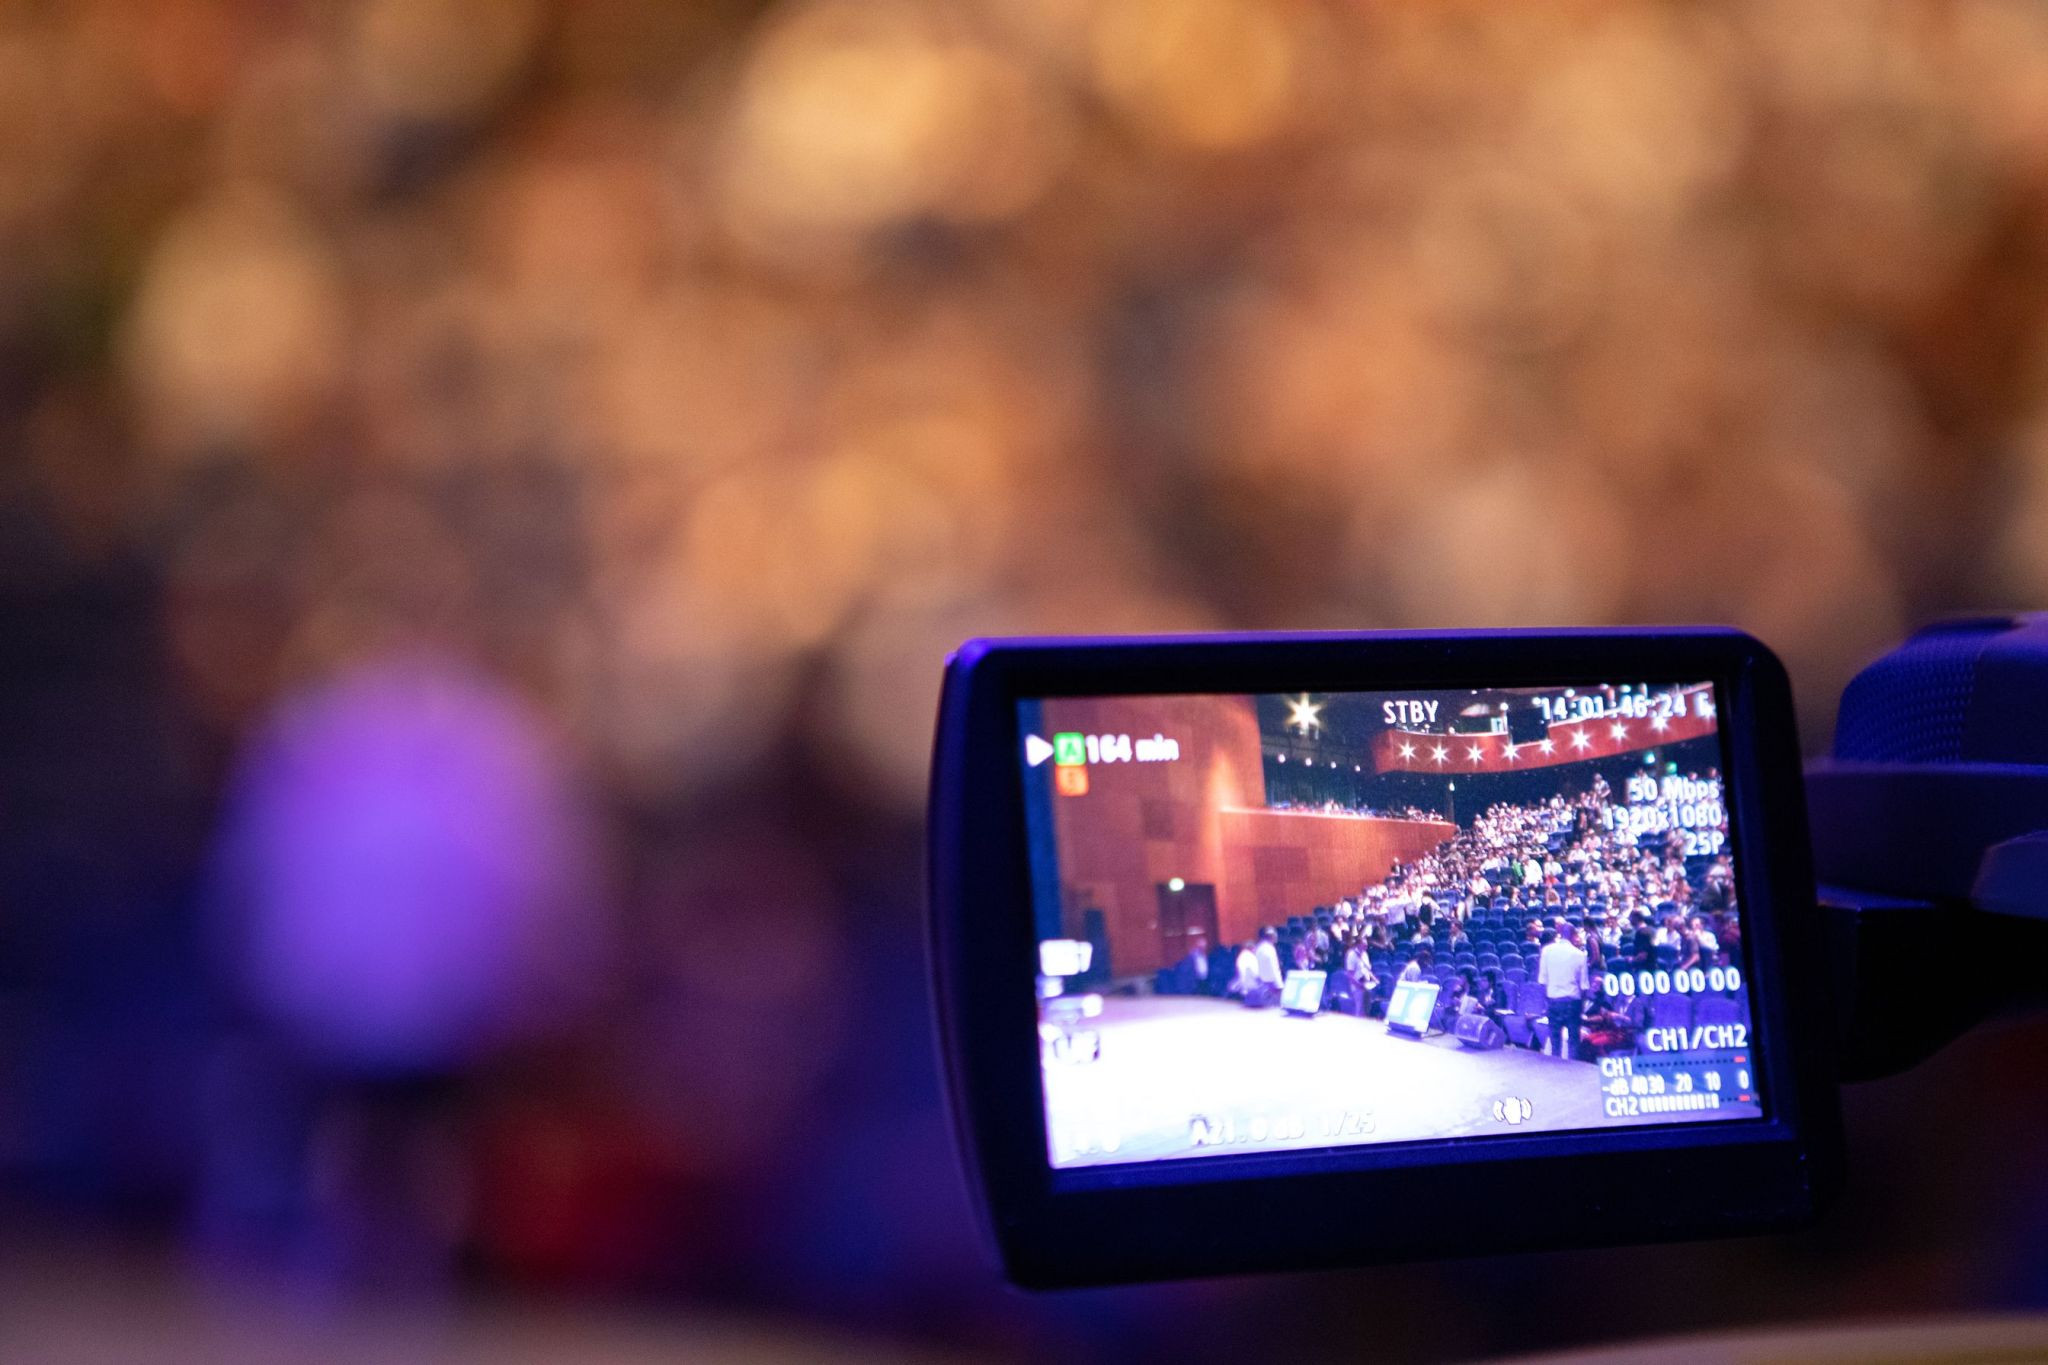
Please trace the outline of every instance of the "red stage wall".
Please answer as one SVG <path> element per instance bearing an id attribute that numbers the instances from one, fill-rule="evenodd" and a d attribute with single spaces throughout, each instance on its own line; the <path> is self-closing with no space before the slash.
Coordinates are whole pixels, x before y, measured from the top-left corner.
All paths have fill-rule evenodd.
<path id="1" fill-rule="evenodd" d="M 1174 877 L 1215 887 L 1219 933 L 1226 942 L 1240 942 L 1265 925 L 1331 902 L 1383 877 L 1393 861 L 1411 859 L 1452 835 L 1448 823 L 1331 816 L 1264 810 L 1263 762 L 1256 714 L 1249 698 L 1209 697 L 1050 699 L 1044 703 L 1044 733 L 1127 734 L 1134 740 L 1165 734 L 1180 745 L 1176 762 L 1091 764 L 1087 795 L 1052 797 L 1061 872 L 1065 931 L 1079 936 L 1083 909 L 1104 911 L 1115 974 L 1136 975 L 1166 965 L 1158 927 L 1158 886 Z"/>
<path id="2" fill-rule="evenodd" d="M 1451 837 L 1455 827 L 1440 820 L 1408 820 L 1265 810 L 1228 810 L 1221 813 L 1220 825 L 1226 874 L 1240 902 L 1258 924 L 1284 921 L 1287 916 L 1358 894 L 1363 887 L 1381 882 L 1396 862 L 1410 862 Z"/>

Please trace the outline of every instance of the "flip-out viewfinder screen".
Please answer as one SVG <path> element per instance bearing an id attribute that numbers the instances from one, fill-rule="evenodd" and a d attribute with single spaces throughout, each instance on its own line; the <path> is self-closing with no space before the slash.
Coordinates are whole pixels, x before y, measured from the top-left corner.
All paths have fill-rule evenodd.
<path id="1" fill-rule="evenodd" d="M 1018 703 L 1038 953 L 1016 971 L 1035 977 L 1048 1158 L 1056 1169 L 1367 1144 L 1761 1118 L 1762 1108 L 1714 685 L 1683 682 L 1360 692 L 1038 698 Z"/>

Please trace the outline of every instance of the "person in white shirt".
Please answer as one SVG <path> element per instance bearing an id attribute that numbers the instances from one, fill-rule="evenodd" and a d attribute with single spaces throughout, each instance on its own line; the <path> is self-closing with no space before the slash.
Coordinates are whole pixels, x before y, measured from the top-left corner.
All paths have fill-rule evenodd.
<path id="1" fill-rule="evenodd" d="M 1263 1007 L 1279 1000 L 1283 981 L 1283 974 L 1277 949 L 1277 931 L 1270 927 L 1263 930 L 1255 951 L 1257 999 L 1253 1002 Z"/>
<path id="2" fill-rule="evenodd" d="M 1228 992 L 1242 999 L 1251 999 L 1256 989 L 1259 969 L 1257 956 L 1253 944 L 1247 941 L 1240 949 L 1236 958 L 1236 976 Z"/>
<path id="3" fill-rule="evenodd" d="M 1579 929 L 1568 925 L 1560 934 L 1549 939 L 1539 953 L 1536 981 L 1544 988 L 1548 1006 L 1547 1016 L 1550 1024 L 1550 1041 L 1545 1050 L 1554 1045 L 1559 1056 L 1570 1060 L 1581 1029 L 1583 998 L 1589 987 L 1588 956 L 1578 943 Z"/>
<path id="4" fill-rule="evenodd" d="M 1717 937 L 1702 916 L 1694 915 L 1691 920 L 1691 926 L 1694 932 L 1702 954 L 1718 954 L 1720 945 Z"/>
<path id="5" fill-rule="evenodd" d="M 1354 942 L 1348 949 L 1345 956 L 1345 970 L 1357 984 L 1361 1004 L 1380 984 L 1379 979 L 1373 971 L 1367 949 L 1362 942 Z"/>

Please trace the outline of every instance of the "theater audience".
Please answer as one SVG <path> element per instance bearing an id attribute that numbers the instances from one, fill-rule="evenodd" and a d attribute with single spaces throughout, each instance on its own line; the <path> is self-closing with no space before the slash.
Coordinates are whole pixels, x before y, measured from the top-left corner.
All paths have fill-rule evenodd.
<path id="1" fill-rule="evenodd" d="M 1268 925 L 1240 948 L 1208 948 L 1205 936 L 1195 936 L 1188 957 L 1161 975 L 1162 989 L 1232 995 L 1257 1008 L 1278 1003 L 1288 969 L 1326 971 L 1325 1007 L 1347 1013 L 1380 1013 L 1388 990 L 1398 982 L 1433 978 L 1444 983 L 1440 1020 L 1478 1012 L 1504 1027 L 1516 1013 L 1522 971 L 1542 993 L 1544 1023 L 1531 1037 L 1556 1056 L 1596 1056 L 1632 1045 L 1644 1006 L 1642 996 L 1605 1001 L 1597 986 L 1613 972 L 1680 971 L 1739 962 L 1741 936 L 1730 861 L 1725 853 L 1687 857 L 1687 831 L 1632 835 L 1631 808 L 1615 805 L 1607 782 L 1596 774 L 1585 790 L 1530 803 L 1489 806 L 1435 849 L 1410 863 L 1395 864 L 1380 882 L 1291 920 L 1285 932 Z M 1501 965 L 1477 969 L 1474 960 L 1487 951 L 1501 954 Z M 1440 975 L 1436 963 L 1459 957 L 1455 974 Z M 1507 938 L 1519 923 L 1520 951 Z"/>

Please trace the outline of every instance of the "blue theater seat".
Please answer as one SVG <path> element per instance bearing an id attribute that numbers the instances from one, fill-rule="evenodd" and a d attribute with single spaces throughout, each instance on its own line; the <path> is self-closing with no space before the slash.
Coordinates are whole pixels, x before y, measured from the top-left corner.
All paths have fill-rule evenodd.
<path id="1" fill-rule="evenodd" d="M 1649 1021 L 1653 1026 L 1691 1028 L 1694 1022 L 1693 1011 L 1695 997 L 1673 991 L 1653 996 L 1649 1010 Z"/>

